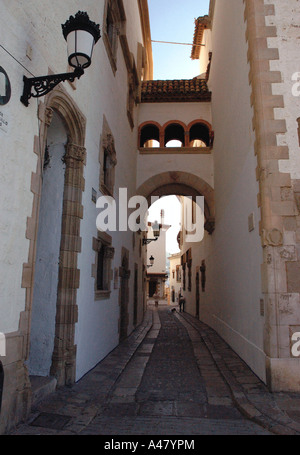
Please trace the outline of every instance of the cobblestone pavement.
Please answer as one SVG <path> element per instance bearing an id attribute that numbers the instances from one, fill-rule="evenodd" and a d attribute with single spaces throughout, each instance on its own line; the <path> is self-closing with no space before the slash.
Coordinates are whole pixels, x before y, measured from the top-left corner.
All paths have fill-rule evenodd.
<path id="1" fill-rule="evenodd" d="M 135 332 L 82 379 L 71 387 L 60 388 L 47 399 L 34 408 L 28 421 L 10 433 L 16 435 L 169 435 L 257 435 L 280 434 L 300 434 L 300 424 L 296 421 L 300 400 L 300 394 L 270 394 L 264 385 L 214 331 L 186 313 L 179 313 L 166 306 L 148 309 L 144 322 Z"/>

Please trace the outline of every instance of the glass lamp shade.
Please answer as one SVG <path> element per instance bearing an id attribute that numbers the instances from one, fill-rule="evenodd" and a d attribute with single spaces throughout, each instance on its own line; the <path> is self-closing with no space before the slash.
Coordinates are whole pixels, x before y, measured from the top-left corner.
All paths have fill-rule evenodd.
<path id="1" fill-rule="evenodd" d="M 71 67 L 78 67 L 86 68 L 91 65 L 91 60 L 94 44 L 94 38 L 90 33 L 83 30 L 76 30 L 69 33 L 67 37 L 68 55 L 68 61 Z"/>
<path id="2" fill-rule="evenodd" d="M 90 20 L 87 13 L 79 11 L 74 17 L 70 16 L 69 20 L 62 26 L 64 36 L 67 42 L 68 50 L 68 59 L 70 66 L 76 68 L 80 67 L 83 68 L 87 68 L 91 63 L 92 54 L 94 45 L 100 39 L 100 27 Z"/>

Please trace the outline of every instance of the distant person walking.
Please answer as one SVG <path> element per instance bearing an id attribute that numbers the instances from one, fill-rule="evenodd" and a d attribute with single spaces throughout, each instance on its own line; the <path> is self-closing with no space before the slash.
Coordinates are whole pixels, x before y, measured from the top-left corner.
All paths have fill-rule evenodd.
<path id="1" fill-rule="evenodd" d="M 180 312 L 184 312 L 185 299 L 184 298 L 181 294 L 180 292 L 179 297 L 179 306 Z"/>

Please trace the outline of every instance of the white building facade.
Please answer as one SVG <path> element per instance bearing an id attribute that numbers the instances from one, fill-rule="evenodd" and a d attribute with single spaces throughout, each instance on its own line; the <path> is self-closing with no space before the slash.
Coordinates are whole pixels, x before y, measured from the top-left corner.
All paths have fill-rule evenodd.
<path id="1" fill-rule="evenodd" d="M 3 0 L 0 21 L 0 146 L 2 161 L 0 172 L 1 215 L 0 230 L 0 328 L 2 342 L 0 353 L 0 433 L 26 418 L 30 409 L 33 377 L 54 378 L 57 385 L 70 384 L 78 380 L 100 361 L 142 321 L 146 303 L 147 254 L 142 242 L 147 233 L 132 232 L 119 214 L 133 195 L 144 196 L 149 204 L 152 196 L 177 195 L 204 198 L 204 239 L 200 242 L 191 241 L 184 229 L 180 238 L 181 285 L 186 301 L 186 310 L 214 328 L 272 390 L 300 391 L 300 359 L 292 348 L 292 337 L 300 331 L 300 230 L 300 165 L 299 161 L 300 99 L 297 29 L 300 17 L 298 1 L 266 0 L 211 0 L 209 15 L 196 20 L 192 58 L 199 59 L 199 77 L 186 81 L 153 81 L 150 25 L 147 0 L 68 0 L 49 4 L 33 1 Z M 100 24 L 102 38 L 95 46 L 91 65 L 78 81 L 61 83 L 45 96 L 29 100 L 28 108 L 19 101 L 23 90 L 23 78 L 70 71 L 61 24 L 81 9 L 86 11 L 92 21 Z M 116 228 L 106 230 L 100 215 L 104 196 L 115 199 Z M 181 147 L 167 147 L 170 140 L 181 141 Z"/>

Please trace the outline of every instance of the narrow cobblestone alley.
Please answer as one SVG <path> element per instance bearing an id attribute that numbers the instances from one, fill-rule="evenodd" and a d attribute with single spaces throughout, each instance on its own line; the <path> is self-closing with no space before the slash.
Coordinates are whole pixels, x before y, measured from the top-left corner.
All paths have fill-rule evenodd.
<path id="1" fill-rule="evenodd" d="M 198 331 L 192 324 L 195 319 L 177 311 L 173 311 L 168 307 L 149 309 L 144 324 L 80 381 L 71 387 L 60 388 L 47 399 L 33 408 L 29 421 L 10 433 L 16 435 L 70 435 L 74 434 L 89 435 L 242 435 L 271 434 L 268 430 L 244 417 L 233 403 L 230 389 L 222 377 L 212 356 Z M 256 388 L 261 384 L 253 384 Z"/>
<path id="2" fill-rule="evenodd" d="M 197 349 L 200 364 L 198 369 L 197 361 L 190 335 L 176 314 L 164 308 L 158 310 L 156 328 L 150 332 L 136 353 L 128 368 L 124 372 L 115 386 L 110 399 L 103 408 L 103 413 L 99 414 L 89 427 L 84 430 L 83 434 L 118 434 L 155 434 L 164 435 L 175 434 L 179 435 L 216 434 L 268 434 L 263 429 L 245 419 L 234 406 L 230 396 L 230 391 L 220 376 L 209 353 L 199 337 Z M 160 331 L 156 329 L 160 323 Z"/>

